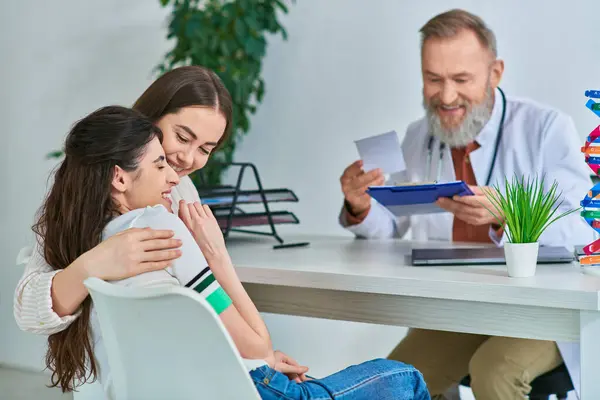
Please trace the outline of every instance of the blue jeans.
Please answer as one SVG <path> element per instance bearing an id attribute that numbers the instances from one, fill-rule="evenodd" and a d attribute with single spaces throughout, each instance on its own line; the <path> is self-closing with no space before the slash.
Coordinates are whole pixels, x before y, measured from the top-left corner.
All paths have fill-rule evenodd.
<path id="1" fill-rule="evenodd" d="M 430 400 L 430 396 L 421 373 L 411 366 L 396 361 L 384 359 L 377 359 L 357 365 L 351 366 L 341 371 L 322 379 L 315 379 L 300 383 L 291 380 L 285 375 L 266 366 L 261 367 L 250 372 L 251 376 L 260 395 L 263 400 L 324 400 L 328 399 L 345 400 L 375 399 L 380 400 Z"/>

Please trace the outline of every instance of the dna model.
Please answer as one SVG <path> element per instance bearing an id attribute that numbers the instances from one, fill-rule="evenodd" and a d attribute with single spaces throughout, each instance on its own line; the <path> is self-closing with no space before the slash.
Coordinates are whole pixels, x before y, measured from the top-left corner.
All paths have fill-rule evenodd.
<path id="1" fill-rule="evenodd" d="M 596 233 L 600 234 L 600 182 L 591 188 L 581 202 L 582 209 L 581 216 Z M 586 140 L 585 145 L 581 148 L 581 152 L 585 154 L 585 161 L 593 172 L 600 177 L 600 125 L 591 131 Z M 585 272 L 596 274 L 600 274 L 600 239 L 597 239 L 583 248 L 585 255 L 580 256 L 579 261 Z M 600 117 L 600 103 L 592 99 L 600 99 L 600 90 L 587 90 L 584 95 L 589 98 L 585 106 Z"/>

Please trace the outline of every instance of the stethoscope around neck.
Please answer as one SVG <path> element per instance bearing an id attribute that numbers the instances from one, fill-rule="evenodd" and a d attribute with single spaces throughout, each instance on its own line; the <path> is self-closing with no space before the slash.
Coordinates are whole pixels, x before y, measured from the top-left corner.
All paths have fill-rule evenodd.
<path id="1" fill-rule="evenodd" d="M 496 137 L 495 147 L 493 157 L 488 171 L 488 175 L 484 186 L 489 186 L 497 157 L 501 138 L 503 134 L 503 129 L 506 111 L 506 98 L 504 92 L 498 86 L 502 99 L 502 114 Z M 434 150 L 434 145 L 435 139 L 433 135 L 429 134 L 427 150 L 428 149 L 426 174 L 424 179 L 429 180 Z M 438 147 L 439 153 L 437 169 L 437 177 L 436 182 L 440 182 L 443 160 L 446 149 L 446 143 L 439 141 L 439 145 Z"/>

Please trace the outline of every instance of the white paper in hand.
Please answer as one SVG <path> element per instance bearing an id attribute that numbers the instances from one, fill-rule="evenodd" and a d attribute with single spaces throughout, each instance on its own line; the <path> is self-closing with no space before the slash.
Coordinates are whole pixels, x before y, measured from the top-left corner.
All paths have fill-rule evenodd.
<path id="1" fill-rule="evenodd" d="M 400 172 L 406 169 L 400 141 L 396 132 L 393 131 L 355 141 L 360 158 L 363 160 L 363 170 L 368 171 L 378 168 L 381 168 L 384 174 L 391 174 Z"/>

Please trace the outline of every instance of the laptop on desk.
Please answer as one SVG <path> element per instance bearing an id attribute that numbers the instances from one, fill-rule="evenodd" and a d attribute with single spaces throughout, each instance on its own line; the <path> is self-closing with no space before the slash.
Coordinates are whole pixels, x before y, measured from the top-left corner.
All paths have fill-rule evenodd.
<path id="1" fill-rule="evenodd" d="M 483 248 L 447 248 L 425 249 L 412 249 L 412 264 L 416 266 L 451 265 L 494 264 L 505 264 L 504 252 L 503 248 L 493 247 L 487 247 Z M 569 263 L 575 260 L 574 253 L 563 247 L 540 246 L 538 254 L 538 263 L 542 264 L 555 263 Z"/>

